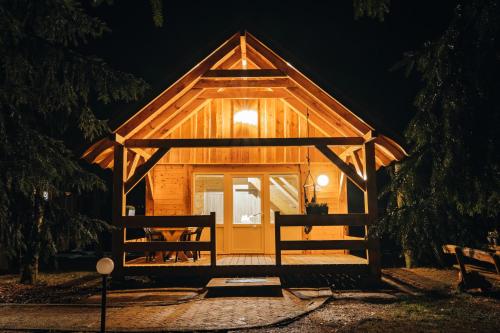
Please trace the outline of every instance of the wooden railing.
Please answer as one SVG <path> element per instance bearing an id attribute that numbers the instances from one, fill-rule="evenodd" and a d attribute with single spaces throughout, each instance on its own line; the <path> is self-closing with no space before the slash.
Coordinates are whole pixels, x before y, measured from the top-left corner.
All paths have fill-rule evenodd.
<path id="1" fill-rule="evenodd" d="M 275 240 L 276 266 L 282 266 L 281 253 L 284 250 L 337 250 L 341 249 L 348 250 L 367 250 L 370 246 L 370 241 L 364 238 L 350 237 L 350 239 L 338 240 L 281 240 L 281 227 L 304 226 L 366 226 L 371 224 L 368 214 L 340 214 L 318 215 L 281 215 L 280 212 L 275 212 Z"/>
<path id="2" fill-rule="evenodd" d="M 206 227 L 210 228 L 210 241 L 178 241 L 174 242 L 164 241 L 130 242 L 124 242 L 123 247 L 123 252 L 142 252 L 165 251 L 210 251 L 210 263 L 211 267 L 216 267 L 216 220 L 215 213 L 211 211 L 210 215 L 170 216 L 125 216 L 121 218 L 122 227 L 127 228 L 145 228 L 150 227 L 155 228 L 179 228 L 202 227 Z"/>

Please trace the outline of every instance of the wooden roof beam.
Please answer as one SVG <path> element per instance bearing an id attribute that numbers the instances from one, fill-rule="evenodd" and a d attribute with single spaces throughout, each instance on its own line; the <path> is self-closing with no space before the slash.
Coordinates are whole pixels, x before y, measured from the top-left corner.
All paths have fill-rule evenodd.
<path id="1" fill-rule="evenodd" d="M 317 112 L 319 116 L 329 123 L 346 136 L 357 136 L 361 134 L 361 133 L 351 126 L 349 122 L 343 119 L 326 107 L 319 102 L 315 100 L 312 96 L 301 88 L 297 87 L 290 87 L 286 89 L 290 94 L 296 98 L 301 101 L 307 106 Z"/>
<path id="2" fill-rule="evenodd" d="M 345 160 L 347 158 L 351 155 L 351 153 L 357 150 L 362 149 L 362 147 L 358 146 L 348 146 L 344 151 L 339 154 L 339 157 Z"/>
<path id="3" fill-rule="evenodd" d="M 202 78 L 195 84 L 194 88 L 249 88 L 281 88 L 292 87 L 296 85 L 289 79 L 287 78 L 255 79 L 257 78 L 235 79 L 219 79 L 215 80 L 207 78 Z"/>
<path id="4" fill-rule="evenodd" d="M 257 66 L 262 69 L 275 69 L 276 67 L 269 60 L 265 58 L 256 51 L 247 43 L 246 42 L 247 46 L 246 48 L 247 50 L 247 59 L 253 62 Z"/>
<path id="5" fill-rule="evenodd" d="M 264 78 L 277 77 L 286 77 L 288 76 L 278 69 L 229 69 L 225 70 L 210 70 L 201 76 L 207 78 L 255 78 L 260 77 Z"/>
<path id="6" fill-rule="evenodd" d="M 90 163 L 95 163 L 101 153 L 113 147 L 113 141 L 112 141 L 107 138 L 103 138 L 95 143 L 85 151 L 82 155 L 82 157 Z"/>
<path id="7" fill-rule="evenodd" d="M 268 98 L 283 98 L 288 96 L 284 88 L 275 88 L 272 90 L 257 90 L 253 88 L 234 88 L 230 89 L 225 89 L 221 91 L 217 89 L 206 89 L 200 96 L 200 98 L 211 99 L 215 99 L 219 98 L 226 99 L 245 99 Z"/>
<path id="8" fill-rule="evenodd" d="M 110 148 L 106 149 L 99 154 L 93 161 L 93 163 L 100 164 L 109 154 L 113 154 L 113 150 L 114 148 L 112 145 Z"/>
<path id="9" fill-rule="evenodd" d="M 356 172 L 351 166 L 346 163 L 337 155 L 326 145 L 315 145 L 318 150 L 344 173 L 345 173 L 348 178 L 352 180 L 354 184 L 364 191 L 366 190 L 366 181 L 356 173 Z"/>
<path id="10" fill-rule="evenodd" d="M 231 52 L 230 56 L 221 63 L 215 65 L 210 69 L 229 69 L 233 68 L 236 64 L 238 64 L 241 58 L 241 52 L 240 48 L 235 48 L 233 52 Z"/>
<path id="11" fill-rule="evenodd" d="M 188 91 L 175 102 L 168 107 L 156 117 L 149 122 L 138 132 L 132 137 L 136 138 L 147 138 L 152 137 L 169 121 L 200 96 L 200 95 L 204 90 L 200 88 L 194 88 Z"/>
<path id="12" fill-rule="evenodd" d="M 344 134 L 339 131 L 333 126 L 332 126 L 317 115 L 315 111 L 307 108 L 307 106 L 302 103 L 292 96 L 287 97 L 282 99 L 286 104 L 292 108 L 292 110 L 296 112 L 305 120 L 307 119 L 307 113 L 309 110 L 309 121 L 312 126 L 326 136 L 343 136 Z"/>
<path id="13" fill-rule="evenodd" d="M 133 175 L 126 181 L 125 186 L 125 194 L 129 193 L 146 175 L 171 148 L 166 148 L 162 147 L 157 150 L 151 157 L 140 166 L 137 169 Z"/>
<path id="14" fill-rule="evenodd" d="M 159 109 L 168 102 L 172 101 L 178 95 L 188 89 L 194 84 L 196 80 L 213 66 L 225 61 L 233 49 L 239 46 L 239 34 L 237 33 L 227 40 L 225 43 L 203 60 L 196 66 L 158 96 L 152 101 L 116 129 L 116 132 L 125 137 L 130 137 L 134 131 L 138 129 L 157 115 Z"/>
<path id="15" fill-rule="evenodd" d="M 185 106 L 181 112 L 178 113 L 172 118 L 160 129 L 156 133 L 158 137 L 164 139 L 177 128 L 190 118 L 190 116 L 197 112 L 202 108 L 206 106 L 210 101 L 210 99 L 198 98 L 194 100 L 188 105 Z"/>
<path id="16" fill-rule="evenodd" d="M 299 146 L 328 146 L 363 145 L 364 139 L 360 137 L 317 137 L 313 138 L 229 138 L 219 139 L 221 138 L 203 139 L 128 139 L 124 142 L 126 147 L 138 147 L 161 148 L 169 147 L 170 148 L 197 148 L 220 147 L 282 147 L 291 146 L 289 147 Z"/>
<path id="17" fill-rule="evenodd" d="M 361 177 L 364 177 L 363 170 L 363 164 L 361 161 L 361 159 L 358 153 L 358 151 L 353 151 L 351 154 L 354 164 L 356 171 Z"/>
<path id="18" fill-rule="evenodd" d="M 128 180 L 134 174 L 139 161 L 142 157 L 138 154 L 135 154 L 133 158 L 130 162 L 128 166 L 126 178 Z"/>
<path id="19" fill-rule="evenodd" d="M 240 38 L 241 55 L 242 67 L 243 69 L 247 69 L 248 64 L 247 60 L 246 43 L 246 39 L 245 35 L 241 35 Z"/>
<path id="20" fill-rule="evenodd" d="M 114 160 L 114 153 L 112 152 L 100 162 L 98 164 L 104 169 L 108 168 L 112 168 Z"/>
<path id="21" fill-rule="evenodd" d="M 338 101 L 315 84 L 309 79 L 275 53 L 252 35 L 247 32 L 246 35 L 246 43 L 253 48 L 265 58 L 267 59 L 286 74 L 299 85 L 310 93 L 336 113 L 354 126 L 361 135 L 365 133 L 373 128 L 363 121 Z"/>

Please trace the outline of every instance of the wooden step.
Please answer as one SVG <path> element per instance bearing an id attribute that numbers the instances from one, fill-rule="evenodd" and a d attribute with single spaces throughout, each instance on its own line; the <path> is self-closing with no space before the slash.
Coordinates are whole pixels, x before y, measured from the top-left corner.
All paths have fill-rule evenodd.
<path id="1" fill-rule="evenodd" d="M 206 286 L 207 290 L 207 297 L 250 296 L 263 296 L 278 297 L 282 296 L 281 282 L 279 277 L 231 277 L 229 278 L 212 278 Z"/>

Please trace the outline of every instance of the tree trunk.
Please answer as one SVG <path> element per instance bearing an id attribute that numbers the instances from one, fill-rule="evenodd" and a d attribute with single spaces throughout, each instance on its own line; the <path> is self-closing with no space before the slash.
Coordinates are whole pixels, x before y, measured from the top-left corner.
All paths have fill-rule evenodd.
<path id="1" fill-rule="evenodd" d="M 20 282 L 24 284 L 36 284 L 38 277 L 39 263 L 39 259 L 41 248 L 41 232 L 44 221 L 43 210 L 43 200 L 39 195 L 35 194 L 34 213 L 31 218 L 28 218 L 27 225 L 29 231 L 27 232 L 28 236 L 26 240 L 26 249 L 22 259 Z"/>
<path id="2" fill-rule="evenodd" d="M 403 249 L 403 251 L 405 262 L 405 267 L 407 268 L 411 268 L 415 267 L 415 261 L 413 255 L 413 251 L 409 249 Z"/>
<path id="3" fill-rule="evenodd" d="M 408 268 L 412 268 L 415 266 L 415 262 L 413 252 L 410 248 L 408 248 L 406 241 L 403 240 L 402 243 L 403 250 L 403 254 L 405 261 L 405 267 Z M 396 194 L 396 199 L 397 207 L 401 209 L 404 205 L 404 197 L 402 192 L 398 191 Z M 400 172 L 401 167 L 401 163 L 395 163 L 394 166 L 394 171 L 396 175 Z"/>

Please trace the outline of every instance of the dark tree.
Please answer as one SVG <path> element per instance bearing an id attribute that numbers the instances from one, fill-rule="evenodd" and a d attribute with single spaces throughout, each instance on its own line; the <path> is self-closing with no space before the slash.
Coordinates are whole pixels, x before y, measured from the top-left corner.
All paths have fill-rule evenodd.
<path id="1" fill-rule="evenodd" d="M 104 184 L 98 177 L 82 168 L 67 144 L 77 136 L 89 141 L 108 132 L 107 122 L 97 118 L 93 106 L 118 101 L 132 101 L 142 95 L 146 88 L 145 82 L 129 74 L 114 70 L 100 59 L 82 51 L 81 46 L 110 31 L 105 23 L 87 13 L 79 2 L 74 0 L 49 0 L 41 1 L 19 0 L 1 0 L 0 5 L 0 131 L 0 250 L 21 261 L 21 282 L 35 283 L 37 276 L 39 258 L 42 251 L 55 253 L 57 240 L 60 234 L 69 235 L 79 242 L 88 242 L 96 239 L 96 235 L 107 225 L 102 221 L 90 218 L 82 214 L 67 212 L 62 204 L 66 192 L 77 194 L 104 188 Z"/>
<path id="2" fill-rule="evenodd" d="M 452 18 L 446 30 L 435 40 L 426 42 L 420 50 L 407 53 L 401 65 L 409 73 L 416 71 L 422 79 L 422 87 L 415 99 L 416 113 L 405 131 L 410 156 L 390 172 L 392 181 L 385 193 L 389 195 L 387 214 L 382 221 L 382 231 L 396 239 L 402 247 L 407 261 L 407 265 L 440 263 L 441 245 L 448 242 L 478 246 L 486 241 L 486 231 L 498 228 L 500 205 L 500 171 L 498 147 L 499 142 L 500 68 L 499 34 L 500 24 L 500 7 L 496 0 L 475 0 L 471 1 L 455 1 Z"/>

